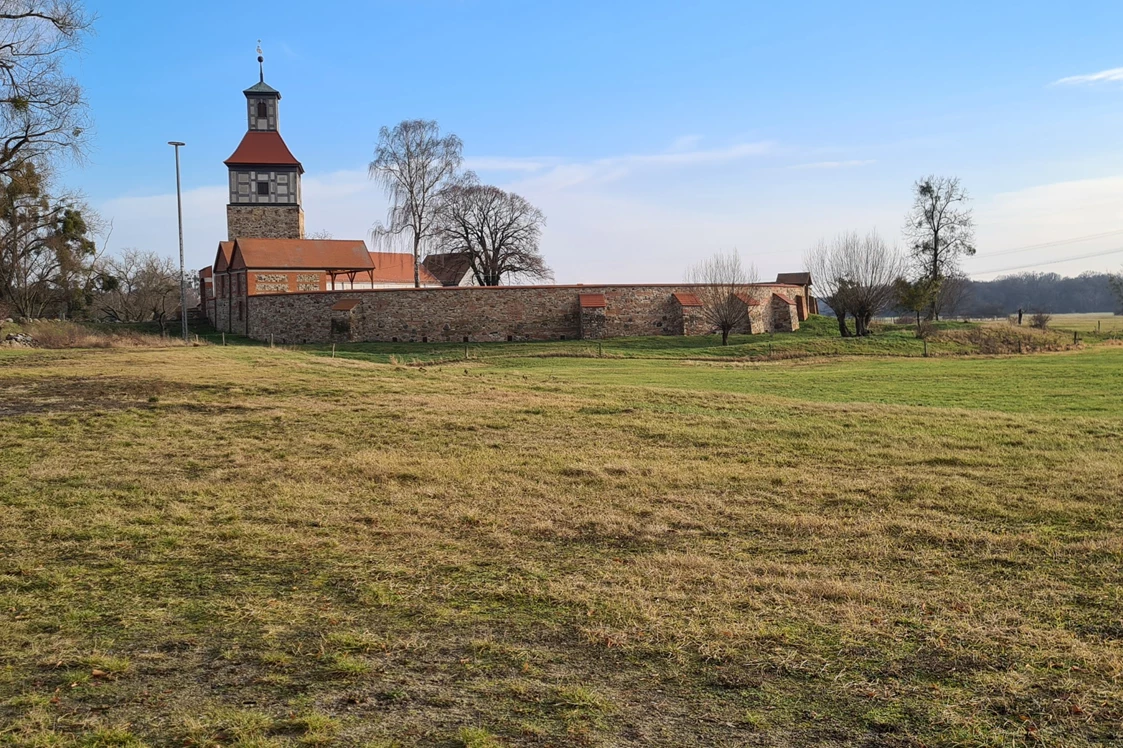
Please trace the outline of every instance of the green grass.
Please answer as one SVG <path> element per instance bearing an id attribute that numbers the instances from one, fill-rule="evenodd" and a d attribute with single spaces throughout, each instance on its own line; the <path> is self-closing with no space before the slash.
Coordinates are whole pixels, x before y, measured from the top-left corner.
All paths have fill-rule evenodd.
<path id="1" fill-rule="evenodd" d="M 503 356 L 414 367 L 363 360 L 420 357 L 433 347 L 368 348 L 356 359 L 259 346 L 0 352 L 0 745 L 980 745 L 1102 746 L 1123 739 L 1123 345 L 1035 355 L 906 357 L 864 355 L 779 361 L 722 358 L 694 340 L 613 341 L 620 358 L 574 358 L 575 344 L 502 346 Z"/>

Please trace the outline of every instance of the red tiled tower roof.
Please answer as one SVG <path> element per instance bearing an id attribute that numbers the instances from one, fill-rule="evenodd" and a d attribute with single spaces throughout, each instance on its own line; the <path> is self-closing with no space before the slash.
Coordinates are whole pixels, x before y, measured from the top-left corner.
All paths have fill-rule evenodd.
<path id="1" fill-rule="evenodd" d="M 303 173 L 302 165 L 293 155 L 278 132 L 274 131 L 248 131 L 233 154 L 224 163 L 228 166 L 295 166 Z"/>

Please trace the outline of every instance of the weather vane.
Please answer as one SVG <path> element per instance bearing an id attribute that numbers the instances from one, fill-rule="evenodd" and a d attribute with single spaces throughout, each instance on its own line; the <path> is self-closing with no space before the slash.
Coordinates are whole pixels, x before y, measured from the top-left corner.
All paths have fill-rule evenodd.
<path id="1" fill-rule="evenodd" d="M 261 41 L 259 38 L 256 50 L 258 56 L 260 81 L 264 83 L 263 70 L 263 54 L 261 46 Z"/>

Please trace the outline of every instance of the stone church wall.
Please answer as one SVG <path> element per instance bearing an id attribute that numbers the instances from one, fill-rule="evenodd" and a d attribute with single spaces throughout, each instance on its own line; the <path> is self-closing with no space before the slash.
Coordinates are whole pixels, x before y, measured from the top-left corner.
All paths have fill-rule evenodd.
<path id="1" fill-rule="evenodd" d="M 345 299 L 358 299 L 361 303 L 351 313 L 348 337 L 355 341 L 471 342 L 578 339 L 582 334 L 579 294 L 605 294 L 604 322 L 598 321 L 596 334 L 611 337 L 684 334 L 683 313 L 671 294 L 691 291 L 690 285 L 613 285 L 609 286 L 514 286 L 494 288 L 462 287 L 311 292 L 249 296 L 247 335 L 263 341 L 272 335 L 277 343 L 329 342 L 332 338 L 332 306 Z M 774 292 L 793 299 L 802 289 L 780 284 L 761 284 L 753 288 L 753 296 L 768 306 Z M 753 331 L 771 331 L 773 321 L 784 323 L 782 315 L 763 315 L 765 324 Z M 686 331 L 693 335 L 710 331 L 701 329 L 697 319 L 691 319 Z M 781 329 L 793 329 L 788 323 Z"/>

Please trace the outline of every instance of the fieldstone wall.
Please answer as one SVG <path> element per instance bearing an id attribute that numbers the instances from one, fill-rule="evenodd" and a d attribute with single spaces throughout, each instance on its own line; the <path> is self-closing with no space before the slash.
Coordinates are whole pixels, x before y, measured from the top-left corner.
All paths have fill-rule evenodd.
<path id="1" fill-rule="evenodd" d="M 605 338 L 606 320 L 606 311 L 604 307 L 582 307 L 580 310 L 580 336 L 583 339 L 598 340 Z"/>
<path id="2" fill-rule="evenodd" d="M 227 205 L 228 240 L 232 241 L 238 237 L 261 238 L 304 239 L 304 212 L 298 205 Z"/>
<path id="3" fill-rule="evenodd" d="M 275 294 L 248 296 L 246 335 L 264 341 L 272 334 L 277 343 L 331 342 L 333 305 L 348 298 L 361 301 L 352 311 L 347 337 L 354 341 L 472 342 L 577 339 L 583 335 L 579 294 L 605 294 L 607 306 L 596 311 L 603 312 L 603 322 L 595 322 L 603 337 L 697 334 L 709 334 L 699 312 L 684 312 L 671 294 L 691 291 L 691 285 L 455 287 L 411 289 L 385 289 Z M 801 289 L 780 284 L 763 284 L 753 288 L 753 295 L 768 303 L 773 293 L 795 296 Z M 768 314 L 759 328 L 754 324 L 754 332 L 768 332 L 774 321 L 784 322 L 782 315 Z M 241 328 L 234 313 L 234 328 Z"/>
<path id="4" fill-rule="evenodd" d="M 774 294 L 770 302 L 772 326 L 770 330 L 778 332 L 791 332 L 799 329 L 799 321 L 797 317 L 797 310 L 795 305 L 778 294 Z"/>

